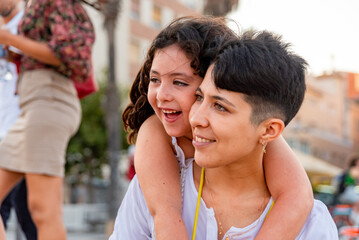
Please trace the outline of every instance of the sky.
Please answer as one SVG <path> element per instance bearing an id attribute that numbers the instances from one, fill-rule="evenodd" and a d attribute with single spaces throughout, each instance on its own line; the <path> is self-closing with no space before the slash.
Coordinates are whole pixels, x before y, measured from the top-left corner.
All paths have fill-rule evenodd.
<path id="1" fill-rule="evenodd" d="M 292 43 L 292 50 L 306 59 L 309 64 L 309 72 L 314 75 L 319 75 L 324 72 L 341 71 L 359 73 L 359 0 L 240 0 L 240 4 L 238 9 L 229 14 L 229 18 L 233 19 L 240 25 L 240 29 L 245 30 L 251 28 L 258 30 L 268 30 L 282 35 L 285 41 Z"/>

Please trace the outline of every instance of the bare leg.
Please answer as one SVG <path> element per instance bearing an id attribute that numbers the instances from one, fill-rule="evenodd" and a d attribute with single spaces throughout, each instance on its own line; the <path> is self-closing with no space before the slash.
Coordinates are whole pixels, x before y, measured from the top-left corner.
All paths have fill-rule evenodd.
<path id="1" fill-rule="evenodd" d="M 23 176 L 23 174 L 19 173 L 13 172 L 3 169 L 0 168 L 0 203 L 2 203 L 2 202 L 10 191 L 19 181 Z M 1 217 L 0 219 L 0 239 L 6 239 L 6 236 L 4 227 Z"/>
<path id="2" fill-rule="evenodd" d="M 51 176 L 35 174 L 26 174 L 27 187 L 28 191 L 28 199 L 29 209 L 38 231 L 38 240 L 46 240 L 50 239 L 55 240 L 66 240 L 66 230 L 63 221 L 62 205 L 63 203 L 63 178 Z"/>

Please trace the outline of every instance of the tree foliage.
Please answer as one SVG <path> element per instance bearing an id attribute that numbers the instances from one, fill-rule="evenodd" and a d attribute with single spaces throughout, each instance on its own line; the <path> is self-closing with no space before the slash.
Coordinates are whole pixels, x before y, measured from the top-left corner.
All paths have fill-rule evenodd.
<path id="1" fill-rule="evenodd" d="M 102 177 L 101 168 L 103 164 L 107 163 L 106 157 L 107 139 L 104 117 L 104 111 L 101 105 L 104 93 L 103 83 L 100 87 L 99 91 L 81 100 L 82 112 L 82 121 L 78 131 L 71 139 L 67 151 L 67 161 L 65 167 L 66 174 L 75 176 L 79 179 L 84 175 L 90 175 L 94 177 Z"/>
<path id="2" fill-rule="evenodd" d="M 101 168 L 104 164 L 108 164 L 107 149 L 107 141 L 108 143 L 107 132 L 105 122 L 105 112 L 103 104 L 105 98 L 106 84 L 102 83 L 101 82 L 99 91 L 81 100 L 82 114 L 82 121 L 78 131 L 70 140 L 67 151 L 67 159 L 65 167 L 65 171 L 67 175 L 76 175 L 80 177 L 84 175 L 91 175 L 94 177 L 102 178 Z M 121 137 L 122 149 L 127 149 L 129 145 L 126 140 L 126 136 L 124 132 Z M 122 111 L 117 111 L 120 116 Z"/>

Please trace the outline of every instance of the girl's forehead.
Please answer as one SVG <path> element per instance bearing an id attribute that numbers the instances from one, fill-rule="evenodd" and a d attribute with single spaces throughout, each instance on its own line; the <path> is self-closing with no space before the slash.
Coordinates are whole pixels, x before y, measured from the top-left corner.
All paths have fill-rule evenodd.
<path id="1" fill-rule="evenodd" d="M 161 75 L 164 75 L 179 70 L 184 71 L 188 71 L 193 72 L 193 70 L 190 65 L 191 60 L 186 56 L 184 52 L 179 46 L 175 45 L 172 45 L 162 49 L 158 49 L 155 53 L 151 68 L 151 72 L 155 72 Z"/>
<path id="2" fill-rule="evenodd" d="M 168 60 L 175 61 L 173 62 L 180 61 L 185 61 L 189 60 L 184 51 L 184 50 L 179 47 L 179 45 L 175 44 L 173 44 L 164 48 L 158 49 L 155 51 L 154 60 L 157 58 L 165 58 Z"/>

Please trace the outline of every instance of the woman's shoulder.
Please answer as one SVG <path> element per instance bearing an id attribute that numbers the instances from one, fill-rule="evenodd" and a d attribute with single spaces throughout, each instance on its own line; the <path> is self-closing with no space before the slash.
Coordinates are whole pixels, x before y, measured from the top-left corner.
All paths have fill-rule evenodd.
<path id="1" fill-rule="evenodd" d="M 337 228 L 330 214 L 326 205 L 322 202 L 318 200 L 314 200 L 314 204 L 311 212 L 302 230 L 297 239 L 333 239 L 338 239 L 337 237 L 338 235 Z"/>

